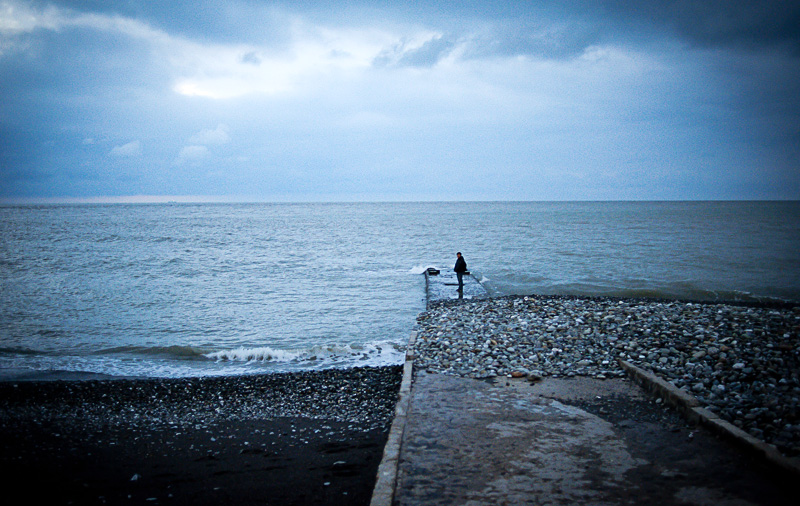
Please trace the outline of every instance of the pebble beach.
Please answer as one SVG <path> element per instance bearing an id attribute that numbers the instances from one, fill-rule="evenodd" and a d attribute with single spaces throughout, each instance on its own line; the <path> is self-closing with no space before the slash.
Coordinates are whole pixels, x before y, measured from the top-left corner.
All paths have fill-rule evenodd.
<path id="1" fill-rule="evenodd" d="M 260 375 L 174 379 L 137 379 L 0 382 L 0 482 L 9 495 L 47 504 L 282 504 L 369 504 L 378 466 L 394 411 L 402 370 L 401 366 L 341 369 Z M 31 479 L 40 485 L 30 488 Z"/>
<path id="2" fill-rule="evenodd" d="M 415 367 L 432 372 L 480 379 L 506 375 L 526 376 L 533 381 L 544 376 L 561 377 L 587 376 L 602 379 L 626 376 L 618 363 L 621 359 L 635 364 L 690 392 L 705 407 L 754 436 L 777 447 L 784 454 L 791 457 L 800 456 L 800 307 L 788 304 L 740 304 L 555 296 L 512 296 L 490 299 L 434 302 L 417 318 L 418 332 L 413 351 Z"/>

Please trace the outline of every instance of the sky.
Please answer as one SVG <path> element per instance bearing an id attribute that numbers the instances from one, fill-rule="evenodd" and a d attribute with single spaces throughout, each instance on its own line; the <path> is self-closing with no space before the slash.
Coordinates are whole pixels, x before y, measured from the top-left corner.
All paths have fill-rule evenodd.
<path id="1" fill-rule="evenodd" d="M 800 2 L 720 0 L 457 1 L 272 2 L 249 0 L 118 0 L 32 1 L 0 0 L 0 202 L 255 201 L 557 200 L 800 200 Z"/>

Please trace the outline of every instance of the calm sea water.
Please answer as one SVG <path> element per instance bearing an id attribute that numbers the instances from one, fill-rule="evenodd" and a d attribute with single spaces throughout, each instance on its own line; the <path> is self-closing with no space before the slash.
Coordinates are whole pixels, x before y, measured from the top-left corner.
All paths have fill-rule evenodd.
<path id="1" fill-rule="evenodd" d="M 688 202 L 684 203 L 448 203 L 65 205 L 0 207 L 0 377 L 61 375 L 65 372 L 167 377 L 229 374 L 399 363 L 415 318 L 425 307 L 423 269 L 430 266 L 451 270 L 456 251 L 463 251 L 470 269 L 492 295 L 541 293 L 657 297 L 720 300 L 800 300 L 800 202 Z"/>

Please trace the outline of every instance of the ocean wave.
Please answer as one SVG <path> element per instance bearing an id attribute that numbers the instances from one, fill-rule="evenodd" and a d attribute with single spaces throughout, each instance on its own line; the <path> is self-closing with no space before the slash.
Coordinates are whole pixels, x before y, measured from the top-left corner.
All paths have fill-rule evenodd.
<path id="1" fill-rule="evenodd" d="M 483 285 L 492 296 L 540 294 L 538 295 L 567 295 L 599 297 L 639 298 L 717 302 L 768 303 L 788 303 L 792 299 L 763 295 L 743 290 L 727 290 L 710 288 L 693 281 L 685 280 L 662 283 L 658 283 L 646 280 L 627 280 L 616 283 L 600 279 L 574 283 L 532 282 L 521 282 L 515 279 L 498 281 L 481 280 Z"/>
<path id="2" fill-rule="evenodd" d="M 287 349 L 278 349 L 270 347 L 240 348 L 218 351 L 205 354 L 207 358 L 218 361 L 243 362 L 324 364 L 329 365 L 343 363 L 358 363 L 364 365 L 387 365 L 401 363 L 405 352 L 398 344 L 389 342 L 378 342 L 361 345 L 344 345 L 338 344 L 316 345 L 307 348 Z"/>
<path id="3" fill-rule="evenodd" d="M 668 287 L 663 288 L 622 288 L 609 291 L 606 295 L 613 297 L 630 298 L 672 299 L 711 302 L 758 303 L 788 303 L 792 300 L 777 297 L 757 295 L 747 291 L 729 290 L 713 290 L 696 287 L 692 288 L 675 289 Z"/>
<path id="4" fill-rule="evenodd" d="M 18 349 L 0 349 L 0 381 L 31 379 L 96 379 L 101 377 L 120 378 L 219 376 L 302 370 L 372 366 L 388 366 L 402 363 L 405 351 L 401 344 L 389 342 L 376 342 L 362 345 L 320 345 L 288 350 L 284 350 L 268 347 L 240 348 L 210 352 L 195 347 L 181 346 L 150 347 L 130 346 L 107 349 L 87 355 L 46 355 L 39 353 L 23 353 Z"/>
<path id="5" fill-rule="evenodd" d="M 0 347 L 0 355 L 38 355 L 43 353 L 42 351 L 21 347 Z"/>
<path id="6" fill-rule="evenodd" d="M 103 375 L 111 377 L 179 377 L 231 375 L 298 370 L 369 366 L 377 367 L 401 364 L 404 358 L 405 350 L 403 344 L 390 342 L 373 342 L 375 343 L 342 345 L 338 344 L 317 345 L 292 349 L 282 349 L 270 347 L 244 347 L 215 351 L 193 346 L 125 346 L 106 348 L 82 354 L 70 353 L 58 354 L 16 347 L 0 347 L 0 381 L 17 378 L 38 379 L 57 379 L 65 375 Z"/>
<path id="7" fill-rule="evenodd" d="M 413 267 L 407 272 L 410 274 L 422 274 L 429 268 L 431 268 L 438 269 L 438 268 L 432 265 L 428 265 L 422 266 L 423 265 L 418 265 Z"/>
<path id="8" fill-rule="evenodd" d="M 190 359 L 195 358 L 200 359 L 205 357 L 209 350 L 190 346 L 173 345 L 171 346 L 155 346 L 151 347 L 145 346 L 124 346 L 105 349 L 96 351 L 94 355 L 104 355 L 127 354 L 137 355 L 160 356 Z"/>

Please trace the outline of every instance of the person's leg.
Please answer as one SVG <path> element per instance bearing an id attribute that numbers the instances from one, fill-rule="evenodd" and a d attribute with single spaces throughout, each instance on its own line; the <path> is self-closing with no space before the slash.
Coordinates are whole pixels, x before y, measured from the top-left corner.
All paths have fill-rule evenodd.
<path id="1" fill-rule="evenodd" d="M 458 289 L 459 291 L 463 290 L 463 273 L 461 272 L 457 272 L 458 284 Z"/>

